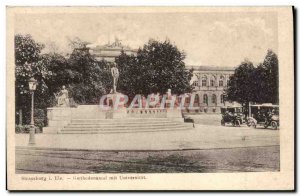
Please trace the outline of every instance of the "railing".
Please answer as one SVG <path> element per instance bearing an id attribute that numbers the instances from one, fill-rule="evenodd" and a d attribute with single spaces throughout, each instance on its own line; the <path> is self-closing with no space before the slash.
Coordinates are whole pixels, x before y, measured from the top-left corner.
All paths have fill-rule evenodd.
<path id="1" fill-rule="evenodd" d="M 131 109 L 127 109 L 127 117 L 136 118 L 166 118 L 167 116 L 167 111 L 166 109 L 154 108 L 133 108 Z"/>

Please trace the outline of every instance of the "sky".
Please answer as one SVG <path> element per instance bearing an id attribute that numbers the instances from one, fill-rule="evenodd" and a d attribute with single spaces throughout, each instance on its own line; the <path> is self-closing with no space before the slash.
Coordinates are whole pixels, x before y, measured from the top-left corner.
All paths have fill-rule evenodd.
<path id="1" fill-rule="evenodd" d="M 263 61 L 268 49 L 271 49 L 277 53 L 278 42 L 277 37 L 277 14 L 273 12 L 220 12 L 216 13 L 208 12 L 202 12 L 192 13 L 188 12 L 172 13 L 166 13 L 160 12 L 158 13 L 54 13 L 17 14 L 15 18 L 15 34 L 31 34 L 36 41 L 46 44 L 46 51 L 51 47 L 55 46 L 60 52 L 69 52 L 68 42 L 78 36 L 81 40 L 96 44 L 102 45 L 113 41 L 116 37 L 120 39 L 123 45 L 128 45 L 132 48 L 142 47 L 150 39 L 156 39 L 162 41 L 168 39 L 186 54 L 185 64 L 188 65 L 201 66 L 199 65 L 222 66 L 236 66 L 246 58 L 256 64 Z"/>

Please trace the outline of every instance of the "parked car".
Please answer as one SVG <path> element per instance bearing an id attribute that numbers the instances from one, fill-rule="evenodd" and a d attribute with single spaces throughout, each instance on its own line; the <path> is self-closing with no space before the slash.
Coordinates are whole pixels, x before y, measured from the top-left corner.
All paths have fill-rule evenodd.
<path id="1" fill-rule="evenodd" d="M 229 107 L 225 107 L 221 108 L 221 112 L 222 116 L 221 125 L 224 126 L 229 123 L 233 125 L 234 126 L 241 126 L 239 125 L 243 124 L 243 119 L 244 115 L 243 112 L 243 108 L 240 106 L 227 106 Z"/>
<path id="2" fill-rule="evenodd" d="M 194 121 L 194 119 L 189 116 L 183 115 L 181 116 L 184 118 L 184 122 L 187 123 L 193 123 L 193 127 L 195 128 Z"/>
<path id="3" fill-rule="evenodd" d="M 257 105 L 251 105 L 250 108 L 250 116 L 248 119 L 247 124 L 248 126 L 252 126 L 255 128 L 258 126 L 262 126 L 265 128 L 271 127 L 273 129 L 278 129 L 280 124 L 279 121 L 279 107 L 278 105 L 266 104 L 261 104 Z"/>

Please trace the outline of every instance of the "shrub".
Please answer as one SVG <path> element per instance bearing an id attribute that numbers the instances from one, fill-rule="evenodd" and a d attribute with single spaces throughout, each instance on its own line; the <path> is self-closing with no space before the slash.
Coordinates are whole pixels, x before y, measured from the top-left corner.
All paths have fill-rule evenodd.
<path id="1" fill-rule="evenodd" d="M 47 113 L 42 109 L 35 109 L 34 114 L 34 122 L 35 126 L 41 129 L 45 126 L 47 122 L 47 118 L 45 113 Z"/>
<path id="2" fill-rule="evenodd" d="M 31 125 L 16 125 L 15 128 L 15 133 L 29 133 L 30 131 Z M 42 129 L 36 126 L 35 127 L 35 133 L 41 133 L 41 131 Z"/>

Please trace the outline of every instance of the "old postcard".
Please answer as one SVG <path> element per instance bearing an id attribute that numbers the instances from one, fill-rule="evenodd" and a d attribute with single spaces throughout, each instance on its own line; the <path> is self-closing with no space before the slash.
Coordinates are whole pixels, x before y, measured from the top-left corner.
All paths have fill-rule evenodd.
<path id="1" fill-rule="evenodd" d="M 293 7 L 287 7 L 11 7 L 7 6 L 7 170 L 8 190 L 294 190 L 294 90 Z"/>

